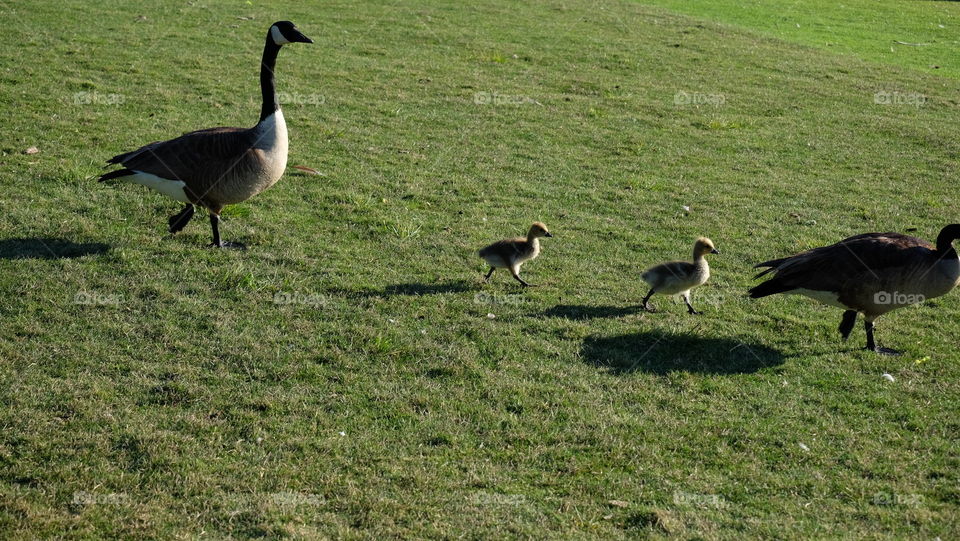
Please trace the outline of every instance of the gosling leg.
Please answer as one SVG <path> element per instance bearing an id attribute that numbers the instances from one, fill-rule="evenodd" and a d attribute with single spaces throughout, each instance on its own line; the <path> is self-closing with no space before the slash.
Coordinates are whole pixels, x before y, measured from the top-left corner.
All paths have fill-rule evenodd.
<path id="1" fill-rule="evenodd" d="M 532 287 L 531 285 L 520 277 L 518 271 L 518 267 L 510 267 L 510 271 L 513 277 L 525 287 Z"/>
<path id="2" fill-rule="evenodd" d="M 654 314 L 656 310 L 648 304 L 649 299 L 653 296 L 654 292 L 653 287 L 643 299 L 642 304 L 643 309 Z"/>

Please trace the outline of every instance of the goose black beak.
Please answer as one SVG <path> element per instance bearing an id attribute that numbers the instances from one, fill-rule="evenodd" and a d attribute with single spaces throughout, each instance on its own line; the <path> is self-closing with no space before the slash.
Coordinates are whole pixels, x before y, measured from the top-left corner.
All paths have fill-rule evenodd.
<path id="1" fill-rule="evenodd" d="M 310 44 L 314 43 L 312 39 L 309 38 L 297 30 L 293 30 L 296 34 L 293 36 L 289 36 L 288 38 L 291 42 L 310 43 Z"/>
<path id="2" fill-rule="evenodd" d="M 544 236 L 547 237 L 551 237 L 552 239 L 553 235 L 551 233 L 547 232 L 546 232 Z"/>
<path id="3" fill-rule="evenodd" d="M 713 254 L 718 254 L 718 255 L 722 252 L 718 251 L 720 250 L 714 249 L 710 252 Z"/>

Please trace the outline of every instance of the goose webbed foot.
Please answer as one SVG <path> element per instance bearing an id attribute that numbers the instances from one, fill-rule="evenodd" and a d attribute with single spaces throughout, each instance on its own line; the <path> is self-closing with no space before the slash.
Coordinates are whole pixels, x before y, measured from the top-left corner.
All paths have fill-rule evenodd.
<path id="1" fill-rule="evenodd" d="M 694 309 L 690 302 L 688 298 L 684 297 L 684 300 L 688 309 L 688 313 L 691 315 L 701 315 L 702 313 Z"/>
<path id="2" fill-rule="evenodd" d="M 189 222 L 193 216 L 195 211 L 194 205 L 188 203 L 180 213 L 172 216 L 168 219 L 169 233 L 174 234 L 182 230 Z"/>
<path id="3" fill-rule="evenodd" d="M 210 219 L 213 237 L 213 242 L 208 247 L 222 248 L 242 250 L 246 250 L 246 246 L 244 244 L 237 242 L 222 241 L 220 237 L 218 224 L 219 226 L 220 216 L 211 212 Z"/>
<path id="4" fill-rule="evenodd" d="M 890 356 L 899 356 L 903 355 L 903 352 L 893 349 L 884 347 L 876 346 L 872 347 L 874 348 L 866 347 L 864 349 L 881 355 Z"/>
<path id="5" fill-rule="evenodd" d="M 881 355 L 892 356 L 898 356 L 902 355 L 902 352 L 889 348 L 877 346 L 874 339 L 874 325 L 872 321 L 865 321 L 865 328 L 867 336 L 867 343 L 865 349 Z"/>
<path id="6" fill-rule="evenodd" d="M 221 241 L 218 243 L 212 243 L 207 246 L 211 248 L 233 249 L 242 251 L 247 249 L 246 245 L 242 243 L 237 242 L 225 241 Z"/>

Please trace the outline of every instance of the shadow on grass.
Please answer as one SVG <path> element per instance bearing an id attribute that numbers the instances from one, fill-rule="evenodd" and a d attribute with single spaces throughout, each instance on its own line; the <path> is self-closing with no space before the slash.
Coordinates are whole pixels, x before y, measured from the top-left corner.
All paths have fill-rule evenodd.
<path id="1" fill-rule="evenodd" d="M 609 337 L 588 337 L 581 348 L 585 362 L 606 369 L 615 374 L 621 374 L 641 371 L 658 374 L 665 374 L 675 371 L 709 374 L 735 374 L 752 373 L 764 368 L 783 364 L 784 354 L 766 346 L 749 343 L 733 338 L 711 338 L 688 334 L 677 334 L 658 331 L 652 331 Z"/>
<path id="2" fill-rule="evenodd" d="M 474 290 L 475 286 L 463 281 L 428 284 L 420 283 L 410 283 L 394 284 L 386 286 L 381 290 L 352 290 L 340 288 L 328 290 L 328 293 L 349 298 L 360 298 L 406 296 L 436 295 L 437 294 L 460 293 Z"/>
<path id="3" fill-rule="evenodd" d="M 583 320 L 599 318 L 611 318 L 620 317 L 637 313 L 644 311 L 640 305 L 626 307 L 606 306 L 570 305 L 557 305 L 545 311 L 544 315 L 548 317 L 553 317 L 564 318 L 572 320 Z"/>
<path id="4" fill-rule="evenodd" d="M 14 238 L 0 240 L 0 259 L 61 259 L 82 257 L 88 255 L 102 254 L 110 251 L 110 246 L 102 243 L 76 243 L 65 239 L 49 238 Z"/>

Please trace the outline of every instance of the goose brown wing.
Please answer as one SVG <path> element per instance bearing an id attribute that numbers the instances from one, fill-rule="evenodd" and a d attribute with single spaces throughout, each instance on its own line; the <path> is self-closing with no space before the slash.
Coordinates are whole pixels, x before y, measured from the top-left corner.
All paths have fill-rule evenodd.
<path id="1" fill-rule="evenodd" d="M 792 289 L 799 288 L 823 291 L 840 291 L 850 282 L 881 282 L 886 274 L 895 269 L 921 265 L 931 253 L 933 246 L 924 240 L 896 233 L 869 233 L 851 237 L 832 245 L 815 249 L 787 258 L 761 263 L 758 267 L 769 266 L 776 274 L 774 280 L 781 288 Z"/>
<path id="2" fill-rule="evenodd" d="M 163 178 L 183 181 L 195 188 L 214 182 L 226 173 L 250 151 L 254 143 L 250 130 L 241 128 L 220 127 L 195 131 L 167 141 L 151 143 L 131 152 L 115 156 L 108 163 L 118 163 L 129 169 L 148 173 Z"/>

